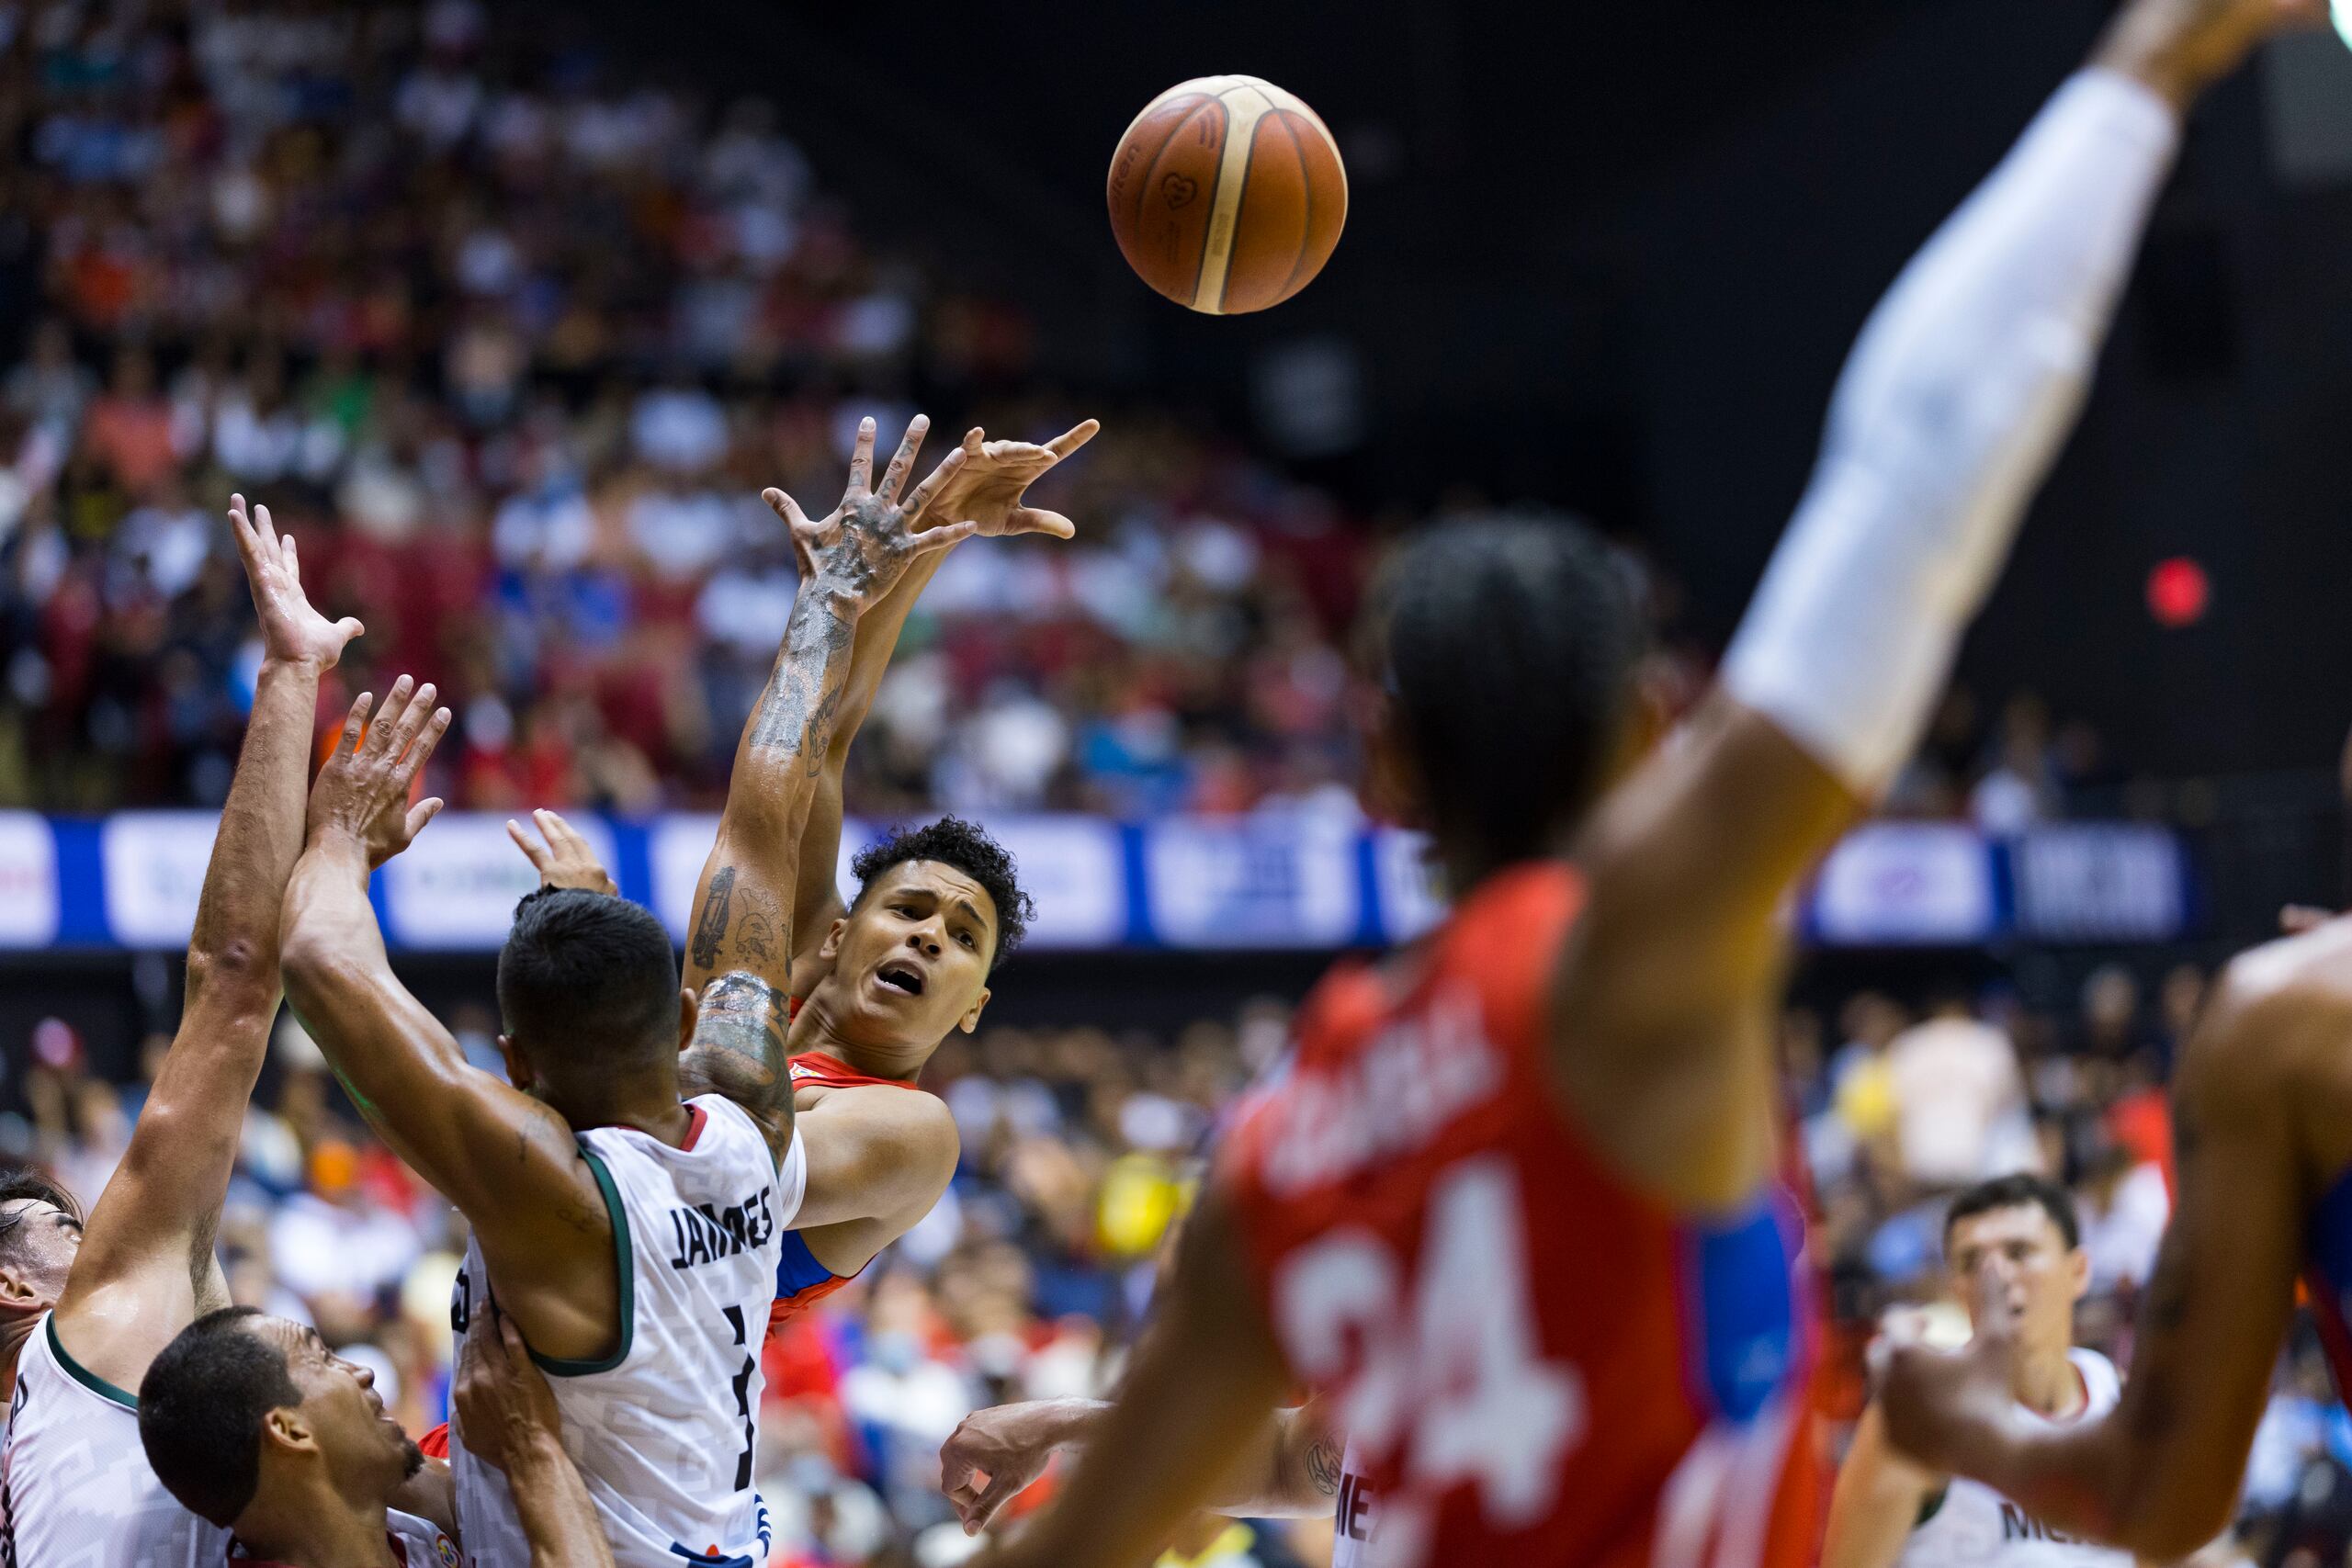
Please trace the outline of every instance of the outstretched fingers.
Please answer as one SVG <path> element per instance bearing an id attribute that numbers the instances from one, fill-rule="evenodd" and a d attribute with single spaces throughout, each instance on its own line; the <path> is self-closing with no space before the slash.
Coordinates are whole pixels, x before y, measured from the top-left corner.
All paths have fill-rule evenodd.
<path id="1" fill-rule="evenodd" d="M 902 509 L 907 523 L 910 528 L 922 518 L 929 506 L 947 483 L 966 464 L 970 448 L 968 439 L 967 446 L 951 452 L 916 489 Z"/>
<path id="2" fill-rule="evenodd" d="M 390 775 L 399 792 L 404 795 L 446 733 L 453 717 L 448 707 L 433 707 L 435 690 L 428 682 L 403 718 L 394 742 L 399 746 Z"/>
<path id="3" fill-rule="evenodd" d="M 368 728 L 368 720 L 374 703 L 373 693 L 362 692 L 354 702 L 348 712 L 334 753 L 335 758 L 348 758 L 356 752 Z"/>
<path id="4" fill-rule="evenodd" d="M 1071 455 L 1091 441 L 1101 429 L 1100 422 L 1090 417 L 1045 445 L 1057 461 Z"/>
<path id="5" fill-rule="evenodd" d="M 874 418 L 868 417 L 861 421 L 854 446 L 848 488 L 844 496 L 844 504 L 871 493 L 870 486 L 876 425 Z"/>
<path id="6" fill-rule="evenodd" d="M 913 536 L 910 553 L 916 557 L 949 549 L 975 536 L 978 530 L 978 524 L 967 521 L 926 530 Z"/>
<path id="7" fill-rule="evenodd" d="M 510 818 L 505 822 L 505 829 L 510 839 L 525 855 L 534 868 L 544 876 L 547 873 L 551 857 L 551 851 L 537 840 L 516 820 Z"/>
<path id="8" fill-rule="evenodd" d="M 887 504 L 897 502 L 929 429 L 928 417 L 918 413 L 910 423 L 885 472 L 883 483 L 877 494 Z"/>

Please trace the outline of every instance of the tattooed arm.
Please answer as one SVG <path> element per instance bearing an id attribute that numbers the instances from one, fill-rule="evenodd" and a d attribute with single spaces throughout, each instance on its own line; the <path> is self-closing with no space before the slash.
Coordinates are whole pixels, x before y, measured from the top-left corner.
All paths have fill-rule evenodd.
<path id="1" fill-rule="evenodd" d="M 2134 1356 L 2119 1404 L 2103 1417 L 2054 1427 L 2021 1418 L 2008 1391 L 2015 1332 L 2001 1288 L 1989 1271 L 1978 1280 L 1977 1339 L 1954 1355 L 1910 1348 L 1895 1356 L 1882 1404 L 1895 1446 L 1934 1469 L 1971 1476 L 1996 1489 L 2051 1527 L 2165 1562 L 2195 1552 L 2228 1523 L 2294 1304 L 2306 1207 L 2317 1170 L 2342 1168 L 2344 1150 L 2326 1165 L 2306 1154 L 2319 1144 L 2305 1118 L 2339 1122 L 2346 1104 L 2340 1043 L 2352 1028 L 2352 987 L 2327 976 L 2352 974 L 2352 929 L 2343 923 L 2255 952 L 2234 963 L 2186 1053 L 2174 1091 L 2178 1198 L 2139 1323 Z"/>
<path id="2" fill-rule="evenodd" d="M 699 991 L 722 971 L 743 970 L 789 997 L 794 913 L 804 833 L 820 785 L 852 669 L 858 622 L 868 609 L 884 600 L 917 560 L 949 547 L 976 531 L 968 523 L 915 531 L 929 506 L 963 465 L 962 452 L 951 455 L 900 506 L 899 499 L 927 425 L 919 418 L 909 429 L 876 491 L 869 488 L 875 433 L 871 419 L 862 423 L 843 502 L 831 515 L 813 523 L 779 490 L 763 496 L 790 526 L 804 572 L 782 652 L 740 740 L 718 838 L 698 886 L 686 951 L 685 982 Z"/>
<path id="3" fill-rule="evenodd" d="M 948 553 L 940 550 L 917 558 L 888 595 L 859 619 L 851 667 L 825 761 L 800 840 L 799 872 L 791 911 L 795 950 L 790 956 L 794 991 L 806 997 L 831 964 L 820 952 L 832 921 L 845 913 L 836 878 L 843 811 L 842 782 L 850 748 L 878 692 L 910 611 Z M 1089 419 L 1049 442 L 987 441 L 978 427 L 967 433 L 961 448 L 960 471 L 933 497 L 920 527 L 969 521 L 979 538 L 1035 535 L 1068 540 L 1077 530 L 1068 516 L 1026 505 L 1026 489 L 1091 439 L 1101 426 Z"/>

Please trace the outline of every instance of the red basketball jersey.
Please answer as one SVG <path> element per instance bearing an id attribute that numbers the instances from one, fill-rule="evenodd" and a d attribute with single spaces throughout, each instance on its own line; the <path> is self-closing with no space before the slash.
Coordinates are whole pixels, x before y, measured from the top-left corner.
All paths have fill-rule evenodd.
<path id="1" fill-rule="evenodd" d="M 1801 1568 L 1815 1557 L 1819 1474 L 1807 1391 L 1813 1358 L 1799 1215 L 1777 1190 L 1740 1213 L 1697 1220 L 1630 1189 L 1586 1144 L 1548 1079 L 1545 1020 L 1550 973 L 1584 895 L 1574 869 L 1545 863 L 1490 878 L 1422 948 L 1385 970 L 1351 965 L 1328 977 L 1301 1011 L 1295 1059 L 1239 1117 L 1221 1166 L 1261 1302 L 1294 1374 L 1331 1394 L 1335 1419 L 1382 1501 L 1369 1560 L 1389 1568 Z"/>

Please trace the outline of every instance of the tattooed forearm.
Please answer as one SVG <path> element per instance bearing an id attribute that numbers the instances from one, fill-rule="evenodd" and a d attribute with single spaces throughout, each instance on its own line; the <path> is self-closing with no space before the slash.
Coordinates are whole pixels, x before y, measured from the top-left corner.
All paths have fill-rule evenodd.
<path id="1" fill-rule="evenodd" d="M 795 606 L 785 649 L 752 716 L 746 741 L 751 750 L 801 758 L 820 767 L 829 747 L 854 648 L 855 620 L 833 610 L 819 594 L 809 591 Z"/>
<path id="2" fill-rule="evenodd" d="M 707 969 L 714 966 L 727 929 L 730 897 L 738 874 L 733 866 L 722 866 L 713 874 L 692 940 L 691 959 L 695 965 Z"/>
<path id="3" fill-rule="evenodd" d="M 719 976 L 705 988 L 693 1037 L 680 1062 L 681 1089 L 685 1094 L 716 1093 L 741 1107 L 758 1123 L 773 1152 L 780 1160 L 793 1135 L 794 1111 L 786 1041 L 790 1006 L 783 992 L 752 973 L 737 970 Z"/>

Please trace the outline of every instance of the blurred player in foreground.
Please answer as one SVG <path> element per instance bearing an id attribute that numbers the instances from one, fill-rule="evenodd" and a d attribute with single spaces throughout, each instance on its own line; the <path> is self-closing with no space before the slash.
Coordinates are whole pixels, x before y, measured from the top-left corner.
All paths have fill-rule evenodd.
<path id="1" fill-rule="evenodd" d="M 119 1165 L 85 1222 L 73 1197 L 26 1173 L 0 1181 L 0 1383 L 13 1393 L 0 1472 L 0 1561 L 50 1568 L 215 1568 L 226 1551 L 223 1533 L 183 1510 L 160 1486 L 139 1447 L 136 1393 L 153 1357 L 198 1315 L 229 1302 L 212 1246 L 250 1096 L 264 1062 L 279 999 L 279 902 L 301 846 L 306 778 L 321 677 L 361 628 L 355 619 L 329 624 L 303 595 L 294 540 L 277 535 L 266 506 L 248 513 L 239 495 L 228 513 L 259 617 L 264 653 L 246 734 L 207 868 L 187 955 L 183 1018 Z"/>
<path id="2" fill-rule="evenodd" d="M 1577 531 L 1491 525 L 1427 535 L 1394 563 L 1379 639 L 1385 708 L 1370 738 L 1371 794 L 1429 829 L 1457 902 L 1444 926 L 1382 967 L 1344 966 L 1302 1009 L 1295 1061 L 1238 1119 L 1114 1411 L 1060 1495 L 1002 1559 L 1025 1568 L 1133 1568 L 1203 1501 L 1294 1382 L 1319 1388 L 1380 1504 L 1365 1562 L 1471 1565 L 1803 1564 L 1815 1553 L 1815 1441 L 1805 1412 L 1809 1345 L 1793 1218 L 1774 1201 L 1776 1088 L 1770 1022 L 1783 956 L 1777 911 L 1790 886 L 1908 756 L 1958 644 L 2081 404 L 2118 295 L 2178 139 L 2178 107 L 2283 16 L 2275 4 L 2135 0 L 2087 69 L 2067 83 L 2007 160 L 1916 260 L 1868 324 L 1839 386 L 1819 468 L 1710 694 L 1679 741 L 1639 762 L 1646 724 L 1635 690 L 1639 617 L 1616 564 Z"/>
<path id="3" fill-rule="evenodd" d="M 139 1432 L 163 1484 L 191 1511 L 230 1530 L 252 1568 L 346 1568 L 358 1564 L 390 1564 L 394 1568 L 448 1568 L 458 1561 L 458 1523 L 446 1507 L 428 1518 L 401 1510 L 403 1490 L 427 1462 L 386 1411 L 368 1370 L 334 1355 L 313 1328 L 246 1307 L 212 1311 L 184 1330 L 154 1362 L 142 1393 Z M 613 1562 L 584 1486 L 561 1445 L 554 1400 L 511 1322 L 487 1311 L 478 1315 L 462 1348 L 454 1395 L 478 1449 L 510 1478 L 528 1547 L 527 1568 L 611 1568 Z"/>
<path id="4" fill-rule="evenodd" d="M 2074 1309 L 2089 1287 L 2089 1261 L 2079 1247 L 2079 1223 L 2072 1198 L 2064 1188 L 2038 1177 L 2018 1174 L 1981 1183 L 1953 1197 L 1945 1222 L 1945 1252 L 1953 1280 L 1970 1287 L 1982 1269 L 2002 1280 L 2004 1311 L 2014 1315 L 2020 1351 L 2013 1365 L 2010 1395 L 2022 1418 L 2056 1425 L 2097 1417 L 2115 1406 L 2120 1391 L 2116 1370 L 2104 1356 L 2074 1344 Z M 1838 1479 L 1829 1514 L 1823 1568 L 2132 1568 L 2129 1554 L 2075 1541 L 1980 1483 L 1935 1474 L 1907 1461 L 1887 1442 L 1883 1415 L 1875 1403 L 1865 1411 Z"/>
<path id="5" fill-rule="evenodd" d="M 784 1068 L 783 1021 L 756 976 L 723 975 L 702 994 L 681 989 L 667 932 L 648 910 L 601 892 L 548 887 L 524 900 L 499 961 L 498 989 L 510 1086 L 469 1067 L 452 1036 L 401 985 L 390 967 L 367 889 L 368 867 L 406 847 L 430 811 L 407 806 L 410 779 L 449 717 L 401 682 L 363 744 L 349 730 L 313 789 L 309 842 L 288 889 L 284 970 L 292 1001 L 361 1111 L 398 1154 L 467 1214 L 472 1233 L 455 1292 L 452 1323 L 460 1329 L 493 1303 L 512 1316 L 555 1385 L 567 1449 L 579 1466 L 617 1561 L 638 1568 L 765 1558 L 770 1531 L 753 1484 L 761 1331 L 774 1292 L 781 1236 L 798 1207 L 807 1172 Z M 968 524 L 916 535 L 910 526 L 959 463 L 959 453 L 909 499 L 861 491 L 835 516 L 795 530 L 806 570 L 758 738 L 781 766 L 808 766 L 827 747 L 858 620 L 918 556 L 968 536 Z M 472 1559 L 499 1565 L 521 1561 L 526 1545 L 506 1479 L 470 1448 L 460 1418 L 449 1453 Z"/>
<path id="6" fill-rule="evenodd" d="M 952 1030 L 974 1030 L 988 1001 L 990 972 L 1019 941 L 1032 911 L 1009 854 L 979 829 L 953 817 L 897 835 L 857 856 L 858 897 L 844 907 L 836 880 L 842 817 L 842 775 L 851 744 L 874 700 L 909 613 L 947 553 L 927 549 L 858 624 L 848 673 L 828 715 L 831 744 L 805 758 L 777 749 L 774 737 L 793 699 L 772 680 L 740 741 L 719 830 L 696 891 L 684 976 L 697 989 L 721 974 L 758 978 L 790 1013 L 791 1082 L 809 1157 L 808 1194 L 783 1245 L 773 1319 L 779 1324 L 840 1286 L 932 1210 L 953 1175 L 960 1145 L 945 1104 L 914 1087 L 922 1066 Z M 1025 505 L 1026 488 L 1090 440 L 1100 426 L 1090 419 L 1046 445 L 987 440 L 976 428 L 927 484 L 941 484 L 923 526 L 952 521 L 979 536 L 1073 536 L 1069 518 Z M 910 474 L 928 427 L 921 416 L 911 423 L 885 473 L 882 493 L 894 496 Z M 870 485 L 875 431 L 869 419 L 859 433 L 845 507 Z M 768 502 L 797 531 L 808 525 L 793 499 L 771 490 Z"/>

